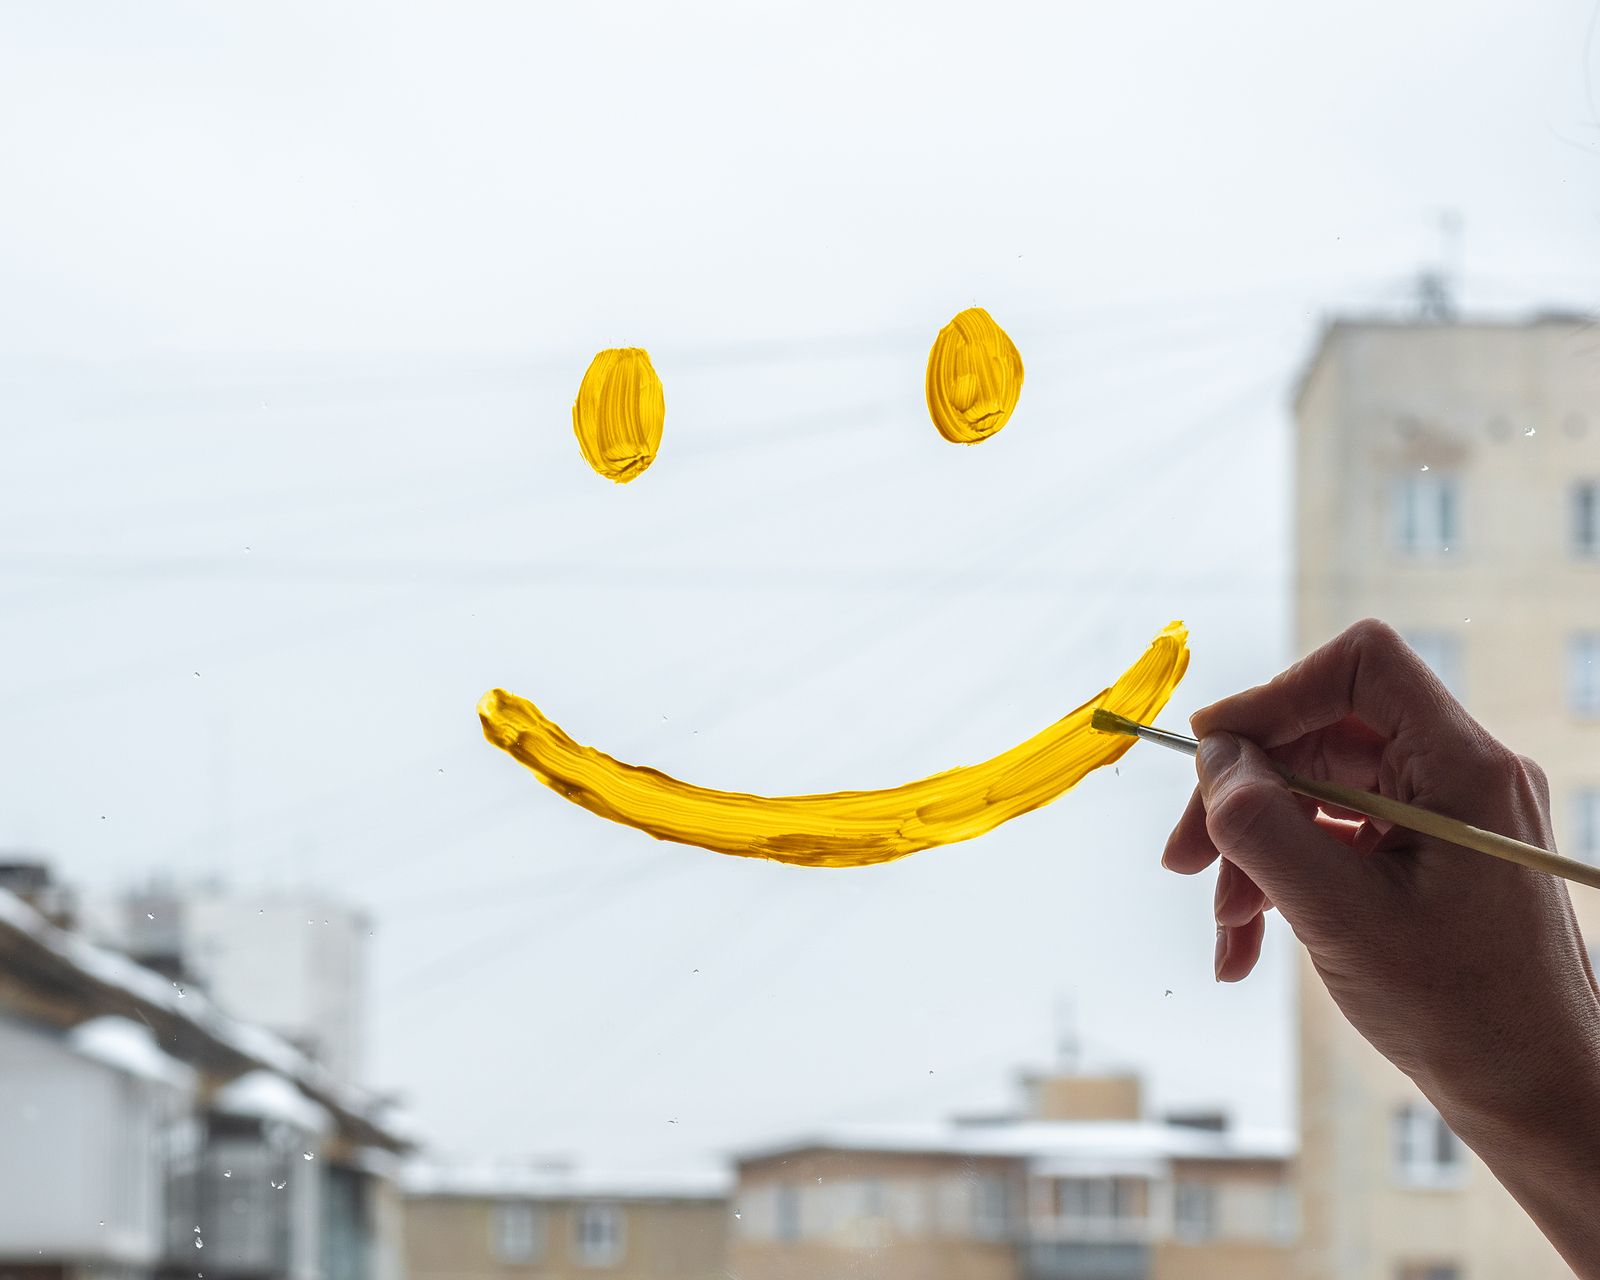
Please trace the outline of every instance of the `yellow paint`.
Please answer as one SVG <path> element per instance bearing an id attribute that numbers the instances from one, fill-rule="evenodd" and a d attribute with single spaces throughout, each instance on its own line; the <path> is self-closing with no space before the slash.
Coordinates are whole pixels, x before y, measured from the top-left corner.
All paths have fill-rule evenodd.
<path id="1" fill-rule="evenodd" d="M 636 347 L 602 350 L 594 358 L 584 376 L 572 411 L 574 430 L 586 461 L 597 473 L 619 483 L 627 483 L 648 469 L 660 448 L 664 419 L 663 386 L 645 350 Z"/>
<path id="2" fill-rule="evenodd" d="M 934 424 L 945 440 L 972 445 L 988 438 L 1003 428 L 1017 404 L 1023 381 L 1023 364 L 1014 343 L 983 308 L 973 307 L 959 313 L 938 335 L 930 352 L 926 380 L 927 405 Z"/>
<path id="3" fill-rule="evenodd" d="M 1116 683 L 1042 732 L 990 760 L 884 790 L 774 797 L 716 791 L 684 783 L 654 769 L 622 763 L 594 748 L 579 745 L 531 703 L 502 689 L 487 692 L 477 706 L 486 738 L 528 767 L 548 786 L 597 815 L 637 828 L 657 837 L 730 854 L 827 867 L 859 866 L 892 860 L 929 847 L 974 838 L 1063 794 L 1092 770 L 1119 759 L 1135 739 L 1094 731 L 1089 720 L 1100 705 L 1139 722 L 1151 723 L 1181 679 L 1188 663 L 1187 629 L 1175 621 L 1158 634 L 1148 650 Z"/>

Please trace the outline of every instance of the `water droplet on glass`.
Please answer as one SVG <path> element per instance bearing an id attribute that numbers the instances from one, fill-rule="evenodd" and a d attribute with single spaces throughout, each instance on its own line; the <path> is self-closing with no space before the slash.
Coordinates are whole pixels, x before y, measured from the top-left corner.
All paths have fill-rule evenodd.
<path id="1" fill-rule="evenodd" d="M 742 1219 L 742 1215 L 739 1211 L 735 1211 L 733 1216 L 737 1219 Z"/>
<path id="2" fill-rule="evenodd" d="M 1164 998 L 1170 998 L 1173 994 L 1172 989 L 1165 989 L 1164 994 Z"/>
<path id="3" fill-rule="evenodd" d="M 155 918 L 154 914 L 150 912 L 147 912 L 147 919 L 152 920 L 152 922 Z"/>
<path id="4" fill-rule="evenodd" d="M 306 1150 L 303 1154 L 304 1160 L 309 1162 L 314 1160 L 314 1156 L 312 1152 Z"/>
<path id="5" fill-rule="evenodd" d="M 226 1178 L 231 1178 L 232 1176 L 231 1169 L 224 1171 L 223 1176 Z"/>
<path id="6" fill-rule="evenodd" d="M 201 1238 L 197 1236 L 194 1241 L 194 1245 L 196 1249 L 203 1249 L 204 1245 Z"/>
<path id="7" fill-rule="evenodd" d="M 99 1226 L 104 1228 L 105 1222 L 103 1219 L 99 1221 Z"/>
<path id="8" fill-rule="evenodd" d="M 200 674 L 198 671 L 194 671 L 193 674 L 194 678 L 200 678 Z"/>
<path id="9" fill-rule="evenodd" d="M 198 1225 L 193 1228 L 193 1234 L 197 1235 L 197 1236 L 201 1234 L 201 1229 Z"/>
<path id="10" fill-rule="evenodd" d="M 280 1190 L 284 1189 L 287 1184 L 287 1179 L 281 1182 L 276 1181 L 269 1179 L 269 1184 L 273 1189 Z"/>
<path id="11" fill-rule="evenodd" d="M 179 998 L 184 998 L 186 995 L 186 991 L 182 986 L 175 982 L 171 985 L 176 989 Z"/>
<path id="12" fill-rule="evenodd" d="M 1523 433 L 1525 437 L 1533 437 L 1536 433 L 1535 427 L 1529 426 Z"/>

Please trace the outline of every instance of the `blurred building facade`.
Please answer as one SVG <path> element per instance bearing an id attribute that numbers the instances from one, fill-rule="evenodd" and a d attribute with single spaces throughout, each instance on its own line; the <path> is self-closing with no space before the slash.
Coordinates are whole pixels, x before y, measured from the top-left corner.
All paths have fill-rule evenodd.
<path id="1" fill-rule="evenodd" d="M 818 1276 L 860 1273 L 903 1280 L 1175 1280 L 1224 1275 L 1240 1280 L 1285 1280 L 1297 1218 L 1288 1173 L 1293 1140 L 1282 1132 L 1234 1132 L 1220 1114 L 1143 1120 L 1139 1083 L 1131 1077 L 1041 1076 L 1026 1082 L 1030 1108 L 1021 1116 L 926 1124 L 845 1126 L 747 1153 L 739 1159 L 730 1271 L 745 1280 L 807 1280 Z"/>
<path id="2" fill-rule="evenodd" d="M 367 914 L 312 892 L 241 894 L 212 883 L 179 887 L 156 884 L 127 895 L 114 922 L 113 939 L 120 948 L 145 965 L 203 991 L 230 1014 L 265 1027 L 291 1041 L 341 1081 L 360 1082 L 365 1065 L 361 1054 L 367 1039 L 367 941 L 374 928 Z"/>
<path id="3" fill-rule="evenodd" d="M 225 1280 L 400 1280 L 399 1192 L 392 1173 L 408 1143 L 391 1128 L 383 1101 L 345 1084 L 274 1033 L 226 1014 L 200 992 L 88 940 L 72 926 L 72 900 L 37 863 L 0 866 L 0 910 L 0 1077 L 5 1083 L 0 1129 L 0 1271 L 5 1280 L 71 1280 L 88 1276 L 141 1280 L 202 1274 Z"/>
<path id="4" fill-rule="evenodd" d="M 473 1164 L 415 1164 L 404 1172 L 404 1236 L 408 1280 L 547 1280 L 578 1275 L 614 1277 L 618 1280 L 722 1280 L 726 1276 L 730 1180 L 723 1173 L 611 1174 L 554 1164 L 479 1163 Z"/>
<path id="5" fill-rule="evenodd" d="M 1570 856 L 1600 863 L 1600 369 L 1593 326 L 1555 316 L 1523 323 L 1337 323 L 1326 329 L 1297 395 L 1295 644 L 1307 652 L 1364 615 L 1394 624 L 1487 728 L 1549 772 L 1558 848 Z M 1452 1135 L 1419 1092 L 1346 1024 L 1306 960 L 1299 981 L 1301 1151 L 1298 1169 L 1305 1227 L 1296 1270 L 1308 1280 L 1565 1280 L 1570 1271 L 1482 1164 Z M 1590 944 L 1600 939 L 1600 904 L 1585 890 L 1572 893 Z"/>

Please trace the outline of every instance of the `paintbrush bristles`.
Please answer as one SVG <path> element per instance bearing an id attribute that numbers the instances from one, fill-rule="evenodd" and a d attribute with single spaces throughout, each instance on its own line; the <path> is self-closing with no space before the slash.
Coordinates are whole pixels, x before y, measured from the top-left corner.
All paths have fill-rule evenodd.
<path id="1" fill-rule="evenodd" d="M 1091 722 L 1094 729 L 1103 732 L 1138 737 L 1140 726 L 1135 722 L 1104 708 L 1098 708 L 1093 711 Z"/>

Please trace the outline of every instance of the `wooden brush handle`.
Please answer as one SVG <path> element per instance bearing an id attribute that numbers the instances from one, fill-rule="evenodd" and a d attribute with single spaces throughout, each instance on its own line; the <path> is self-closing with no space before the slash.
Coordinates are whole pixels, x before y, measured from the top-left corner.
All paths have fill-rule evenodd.
<path id="1" fill-rule="evenodd" d="M 1383 796 L 1334 783 L 1305 778 L 1284 769 L 1279 769 L 1291 791 L 1468 848 L 1595 888 L 1600 888 L 1600 868 L 1555 854 L 1542 848 Z"/>

